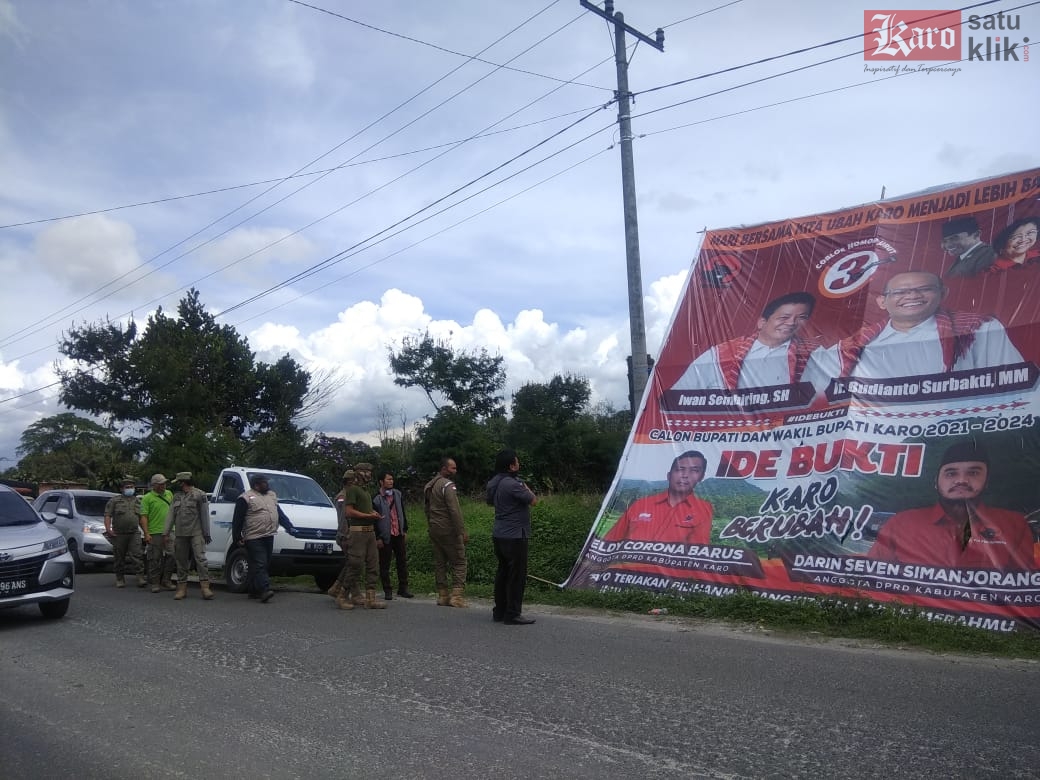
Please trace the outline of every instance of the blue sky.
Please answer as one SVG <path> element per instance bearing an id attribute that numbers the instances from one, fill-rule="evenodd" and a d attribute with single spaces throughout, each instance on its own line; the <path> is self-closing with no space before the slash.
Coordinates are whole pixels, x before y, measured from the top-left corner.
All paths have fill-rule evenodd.
<path id="1" fill-rule="evenodd" d="M 170 309 L 193 283 L 209 307 L 246 336 L 262 360 L 288 352 L 309 367 L 338 370 L 340 390 L 312 428 L 352 438 L 370 438 L 382 403 L 416 421 L 433 410 L 421 392 L 396 388 L 387 369 L 387 348 L 426 328 L 463 349 L 484 347 L 505 357 L 510 390 L 567 371 L 589 377 L 597 400 L 625 406 L 628 311 L 614 89 L 612 37 L 605 22 L 572 0 L 533 3 L 324 0 L 310 6 L 285 0 L 0 1 L 0 272 L 8 282 L 0 287 L 0 402 L 0 426 L 0 457 L 12 457 L 21 431 L 34 420 L 62 411 L 53 386 L 57 338 L 73 324 L 131 317 L 143 323 L 158 304 Z M 665 26 L 665 53 L 638 45 L 630 69 L 641 252 L 649 349 L 657 350 L 703 230 L 808 214 L 939 185 L 1037 166 L 1037 62 L 959 62 L 943 73 L 869 72 L 856 40 L 673 86 L 666 85 L 863 32 L 863 6 L 822 2 L 621 0 L 627 23 L 647 33 Z M 246 306 L 235 305 L 329 258 L 336 264 Z M 1040 38 L 1040 4 L 1020 9 L 1018 37 Z M 998 2 L 974 12 L 1008 10 L 1023 3 Z M 418 218 L 390 227 L 446 196 Z M 922 3 L 893 3 L 886 8 L 919 9 Z"/>

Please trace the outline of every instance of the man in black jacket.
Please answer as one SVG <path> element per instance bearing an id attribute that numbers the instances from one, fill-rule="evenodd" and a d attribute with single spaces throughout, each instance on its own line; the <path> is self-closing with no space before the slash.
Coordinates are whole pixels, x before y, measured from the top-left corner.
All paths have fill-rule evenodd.
<path id="1" fill-rule="evenodd" d="M 496 473 L 488 483 L 486 489 L 486 502 L 494 507 L 493 543 L 498 565 L 495 581 L 495 604 L 492 618 L 507 625 L 532 625 L 536 620 L 522 616 L 522 605 L 527 575 L 528 547 L 531 528 L 530 507 L 537 503 L 536 495 L 517 477 L 520 466 L 515 450 L 504 449 L 497 454 L 495 464 Z"/>

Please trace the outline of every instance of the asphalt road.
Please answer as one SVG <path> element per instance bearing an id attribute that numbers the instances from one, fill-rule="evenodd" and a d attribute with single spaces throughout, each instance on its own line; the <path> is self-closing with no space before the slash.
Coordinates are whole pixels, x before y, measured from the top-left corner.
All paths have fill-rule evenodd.
<path id="1" fill-rule="evenodd" d="M 24 778 L 443 778 L 447 780 L 530 778 L 982 778 L 1040 777 L 1040 667 L 1037 663 L 929 655 L 834 642 L 794 641 L 675 619 L 531 608 L 534 626 L 494 625 L 486 602 L 465 610 L 437 607 L 430 598 L 395 599 L 385 611 L 337 611 L 331 598 L 315 592 L 280 591 L 267 606 L 218 589 L 215 601 L 203 602 L 194 583 L 187 601 L 173 602 L 172 594 L 113 588 L 112 574 L 82 574 L 67 617 L 45 622 L 34 607 L 0 611 L 0 771 L 5 780 Z"/>

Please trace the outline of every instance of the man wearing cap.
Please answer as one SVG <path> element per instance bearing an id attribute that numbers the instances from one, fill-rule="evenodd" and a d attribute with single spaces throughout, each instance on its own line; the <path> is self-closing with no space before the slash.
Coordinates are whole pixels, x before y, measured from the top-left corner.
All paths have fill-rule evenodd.
<path id="1" fill-rule="evenodd" d="M 273 541 L 279 525 L 284 526 L 289 534 L 295 535 L 294 527 L 277 503 L 277 495 L 269 487 L 268 475 L 260 473 L 250 474 L 250 489 L 241 494 L 235 504 L 232 525 L 232 539 L 234 546 L 245 546 L 249 567 L 249 597 L 267 603 L 273 596 L 268 572 L 273 549 Z"/>
<path id="2" fill-rule="evenodd" d="M 129 475 L 122 478 L 120 495 L 114 496 L 107 502 L 104 511 L 105 536 L 109 538 L 114 552 L 114 568 L 116 588 L 125 588 L 125 575 L 128 558 L 130 569 L 137 579 L 137 587 L 146 587 L 146 582 L 143 575 L 141 538 L 142 532 L 147 533 L 146 524 L 142 521 L 140 499 L 136 497 L 135 478 Z"/>
<path id="3" fill-rule="evenodd" d="M 172 575 L 175 567 L 172 546 L 164 542 L 165 521 L 173 500 L 173 493 L 167 489 L 167 480 L 162 473 L 152 475 L 150 482 L 151 489 L 141 498 L 141 519 L 145 532 L 144 541 L 147 546 L 146 557 L 146 570 L 152 593 L 157 593 L 161 590 L 174 590 Z"/>
<path id="4" fill-rule="evenodd" d="M 387 606 L 384 602 L 376 600 L 375 596 L 379 573 L 379 562 L 374 525 L 381 519 L 381 514 L 374 510 L 369 486 L 372 479 L 372 464 L 360 463 L 354 466 L 354 476 L 343 492 L 343 515 L 349 526 L 350 543 L 347 553 L 347 573 L 345 585 L 346 592 L 337 597 L 337 604 L 340 608 L 349 609 L 356 605 L 372 609 L 382 609 Z M 365 600 L 359 603 L 358 596 L 362 580 L 365 585 Z M 347 602 L 349 596 L 350 606 L 340 602 Z"/>
<path id="5" fill-rule="evenodd" d="M 207 600 L 213 599 L 205 551 L 205 547 L 211 540 L 209 521 L 209 505 L 206 493 L 194 486 L 192 472 L 177 472 L 174 481 L 180 484 L 180 489 L 174 496 L 164 529 L 164 542 L 169 537 L 171 528 L 175 530 L 174 545 L 178 579 L 174 600 L 182 600 L 186 597 L 190 554 L 194 556 L 203 598 Z"/>
<path id="6" fill-rule="evenodd" d="M 947 278 L 974 276 L 984 272 L 994 263 L 996 255 L 994 249 L 981 241 L 981 231 L 976 219 L 970 215 L 951 219 L 942 226 L 942 249 L 954 258 L 954 263 L 946 273 Z"/>
<path id="7" fill-rule="evenodd" d="M 934 506 L 898 512 L 882 526 L 868 554 L 870 558 L 893 562 L 959 568 L 981 568 L 1005 570 L 1028 570 L 1036 568 L 1033 553 L 1033 535 L 1025 517 L 1019 512 L 986 506 L 980 498 L 988 479 L 989 459 L 985 449 L 975 440 L 966 440 L 951 446 L 944 452 L 935 482 L 939 500 Z"/>

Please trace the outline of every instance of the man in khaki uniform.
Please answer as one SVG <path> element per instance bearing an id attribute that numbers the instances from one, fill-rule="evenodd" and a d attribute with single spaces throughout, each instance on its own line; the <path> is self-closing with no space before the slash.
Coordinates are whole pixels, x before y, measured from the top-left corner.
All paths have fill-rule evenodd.
<path id="1" fill-rule="evenodd" d="M 337 514 L 338 527 L 336 541 L 344 553 L 344 563 L 336 581 L 326 593 L 337 600 L 337 606 L 344 609 L 352 609 L 354 605 L 350 598 L 359 594 L 350 594 L 346 587 L 349 571 L 349 566 L 347 555 L 350 544 L 350 530 L 348 520 L 344 513 L 344 500 L 346 489 L 354 482 L 356 472 L 352 469 L 347 469 L 343 474 L 341 490 L 335 495 L 334 502 Z"/>
<path id="2" fill-rule="evenodd" d="M 465 546 L 468 540 L 453 478 L 457 472 L 456 462 L 450 458 L 443 458 L 437 475 L 424 486 L 424 504 L 435 567 L 435 580 L 438 592 L 437 605 L 463 608 L 468 606 L 464 599 L 467 566 Z M 449 585 L 449 567 L 451 572 Z"/>
<path id="3" fill-rule="evenodd" d="M 164 532 L 164 544 L 169 535 L 171 528 L 175 529 L 174 548 L 178 577 L 177 590 L 173 599 L 181 600 L 186 597 L 190 552 L 195 558 L 203 598 L 209 600 L 215 598 L 210 586 L 208 567 L 206 561 L 205 546 L 211 541 L 208 498 L 203 491 L 193 486 L 192 472 L 178 472 L 173 482 L 180 484 L 167 515 Z"/>
<path id="4" fill-rule="evenodd" d="M 137 496 L 135 487 L 136 481 L 133 476 L 125 476 L 121 482 L 121 494 L 113 497 L 108 501 L 104 510 L 105 535 L 111 542 L 114 553 L 114 572 L 117 589 L 125 587 L 125 575 L 128 559 L 130 568 L 137 580 L 137 586 L 143 588 L 147 584 L 143 575 L 141 533 L 147 534 L 147 527 L 141 520 L 141 502 Z"/>
<path id="5" fill-rule="evenodd" d="M 383 609 L 387 605 L 382 601 L 377 601 L 375 596 L 379 573 L 379 563 L 374 524 L 381 519 L 381 514 L 373 509 L 371 492 L 369 488 L 372 478 L 372 465 L 367 463 L 358 463 L 354 468 L 355 475 L 352 482 L 344 488 L 343 514 L 349 526 L 350 543 L 347 553 L 347 565 L 346 592 L 337 597 L 337 605 L 343 609 L 351 609 L 356 605 L 362 605 L 369 609 Z M 356 596 L 359 590 L 359 584 L 363 579 L 365 586 L 365 599 L 361 604 Z"/>

